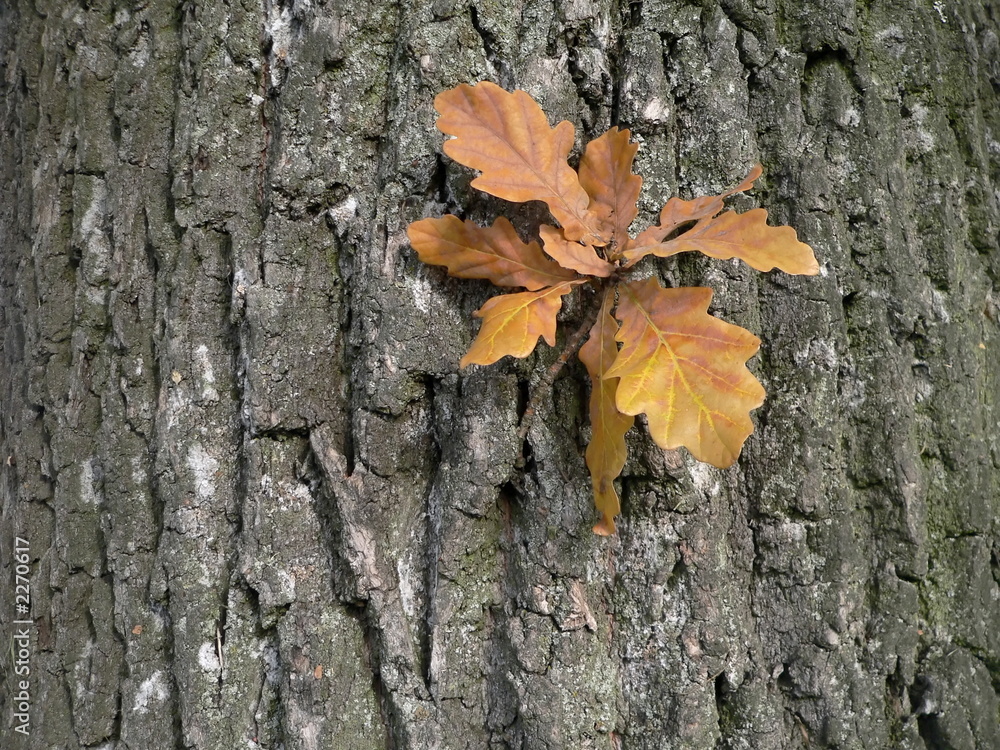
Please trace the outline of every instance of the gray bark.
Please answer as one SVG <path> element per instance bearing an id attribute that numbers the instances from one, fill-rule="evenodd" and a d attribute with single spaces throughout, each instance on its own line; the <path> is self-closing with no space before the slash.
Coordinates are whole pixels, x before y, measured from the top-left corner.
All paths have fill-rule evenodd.
<path id="1" fill-rule="evenodd" d="M 850 0 L 424 0 L 402 3 L 256 0 L 140 4 L 27 0 L 0 4 L 0 175 L 0 474 L 0 630 L 15 634 L 15 537 L 30 543 L 30 737 L 15 732 L 18 647 L 0 655 L 0 706 L 5 748 L 732 748 L 1000 748 L 1000 295 L 999 7 L 990 1 Z M 738 466 L 722 472 L 654 446 L 640 428 L 630 435 L 618 537 L 593 536 L 595 514 L 584 461 L 586 379 L 579 364 L 566 368 L 529 433 L 530 461 L 519 471 L 516 428 L 529 386 L 558 354 L 543 345 L 529 360 L 457 370 L 489 288 L 420 265 L 405 239 L 405 225 L 424 216 L 461 211 L 481 221 L 506 213 L 525 231 L 541 214 L 470 190 L 471 172 L 443 157 L 431 101 L 440 90 L 484 78 L 527 90 L 586 140 L 619 123 L 638 139 L 644 221 L 670 196 L 719 192 L 761 161 L 766 177 L 737 207 L 763 206 L 815 248 L 824 272 L 813 279 L 758 273 L 734 263 L 686 258 L 660 264 L 667 280 L 715 288 L 714 312 L 759 334 L 764 347 L 751 364 L 770 394 Z"/>

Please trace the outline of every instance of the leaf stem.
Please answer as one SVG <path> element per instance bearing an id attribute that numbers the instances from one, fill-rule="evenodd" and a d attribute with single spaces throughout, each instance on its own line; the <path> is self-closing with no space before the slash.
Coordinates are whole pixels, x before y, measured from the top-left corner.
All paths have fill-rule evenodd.
<path id="1" fill-rule="evenodd" d="M 517 446 L 522 446 L 533 423 L 539 406 L 544 398 L 551 394 L 553 382 L 570 357 L 580 349 L 587 334 L 592 329 L 597 318 L 607 280 L 602 280 L 603 282 L 598 289 L 598 293 L 587 307 L 582 323 L 567 340 L 563 349 L 557 358 L 548 368 L 533 388 L 528 404 L 521 418 L 517 435 Z M 514 464 L 520 470 L 526 464 L 523 450 Z"/>

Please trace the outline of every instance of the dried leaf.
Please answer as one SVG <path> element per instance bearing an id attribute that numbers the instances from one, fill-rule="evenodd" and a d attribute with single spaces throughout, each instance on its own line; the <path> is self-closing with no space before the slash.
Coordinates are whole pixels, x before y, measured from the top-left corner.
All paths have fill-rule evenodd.
<path id="1" fill-rule="evenodd" d="M 504 295 L 490 299 L 474 314 L 484 320 L 477 337 L 459 364 L 463 368 L 471 364 L 489 365 L 506 355 L 522 358 L 528 356 L 533 350 L 540 335 L 551 346 L 555 344 L 556 317 L 561 307 L 561 298 L 580 282 L 565 282 L 547 289 Z"/>
<path id="2" fill-rule="evenodd" d="M 490 228 L 479 227 L 474 222 L 447 215 L 440 218 L 430 218 L 412 223 L 407 231 L 410 242 L 424 263 L 446 266 L 449 274 L 456 277 L 489 279 L 494 285 L 508 287 L 523 287 L 533 291 L 574 278 L 575 274 L 550 260 L 542 252 L 537 242 L 523 243 L 507 218 L 499 217 Z"/>
<path id="3" fill-rule="evenodd" d="M 614 272 L 615 266 L 600 258 L 593 247 L 575 242 L 567 241 L 560 229 L 546 225 L 540 225 L 539 232 L 545 252 L 563 267 L 575 270 L 582 274 L 600 277 L 608 277 Z"/>
<path id="4" fill-rule="evenodd" d="M 728 211 L 715 218 L 703 219 L 690 230 L 667 242 L 647 247 L 629 248 L 624 257 L 634 260 L 649 254 L 665 257 L 688 251 L 698 251 L 708 256 L 721 259 L 739 258 L 758 271 L 768 271 L 775 267 L 790 274 L 813 275 L 819 274 L 819 267 L 811 248 L 798 240 L 795 230 L 787 226 L 771 227 L 766 224 L 767 211 L 757 208 L 742 214 Z"/>
<path id="5" fill-rule="evenodd" d="M 473 86 L 465 84 L 439 94 L 435 100 L 435 107 L 441 115 L 437 122 L 438 130 L 456 137 L 444 143 L 445 154 L 462 164 L 483 173 L 470 184 L 497 197 L 516 202 L 536 200 L 545 202 L 564 230 L 567 238 L 603 245 L 606 240 L 600 233 L 599 218 L 588 210 L 590 199 L 567 160 L 574 143 L 574 127 L 565 120 L 553 129 L 537 103 L 524 91 L 508 92 L 485 80 Z"/>
<path id="6" fill-rule="evenodd" d="M 590 417 L 592 429 L 592 437 L 586 451 L 586 462 L 591 475 L 596 507 L 602 514 L 602 518 L 594 527 L 595 533 L 609 535 L 615 532 L 614 518 L 620 511 L 619 499 L 614 487 L 614 480 L 621 472 L 627 456 L 624 436 L 634 423 L 634 416 L 621 414 L 616 405 L 617 378 L 605 375 L 619 353 L 615 337 L 619 327 L 610 311 L 614 303 L 614 289 L 607 289 L 599 314 L 586 342 L 580 349 L 579 358 L 586 367 L 591 378 Z"/>
<path id="7" fill-rule="evenodd" d="M 603 135 L 588 143 L 579 165 L 579 180 L 591 198 L 590 211 L 602 218 L 602 232 L 618 245 L 622 245 L 628 237 L 628 229 L 638 212 L 637 205 L 643 179 L 632 173 L 632 164 L 639 145 L 630 142 L 630 131 L 613 127 Z"/>
<path id="8" fill-rule="evenodd" d="M 748 176 L 737 186 L 716 196 L 703 196 L 690 200 L 684 200 L 674 197 L 668 200 L 661 212 L 659 225 L 647 229 L 638 235 L 632 245 L 636 250 L 634 255 L 647 246 L 659 243 L 684 223 L 710 218 L 722 211 L 724 207 L 723 199 L 737 193 L 744 192 L 752 187 L 754 182 L 760 177 L 763 171 L 761 165 L 757 164 L 751 170 Z"/>
<path id="9" fill-rule="evenodd" d="M 624 414 L 646 413 L 651 437 L 664 450 L 686 446 L 696 459 L 724 469 L 736 460 L 744 442 L 754 429 L 748 412 L 762 404 L 766 392 L 744 364 L 759 348 L 760 340 L 748 331 L 710 316 L 707 311 L 713 293 L 707 288 L 662 289 L 655 279 L 619 285 L 621 296 L 616 316 L 623 324 L 616 337 L 624 345 L 605 377 L 620 377 L 615 403 Z"/>

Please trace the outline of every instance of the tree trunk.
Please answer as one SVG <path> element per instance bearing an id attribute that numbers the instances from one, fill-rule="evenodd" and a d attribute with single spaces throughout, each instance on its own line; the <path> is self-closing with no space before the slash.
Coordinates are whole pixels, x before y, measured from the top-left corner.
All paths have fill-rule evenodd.
<path id="1" fill-rule="evenodd" d="M 4 748 L 625 748 L 1000 748 L 1000 248 L 1000 40 L 1000 7 L 980 0 L 528 0 L 93 2 L 0 2 L 2 109 L 0 236 L 0 439 L 2 482 L 0 627 L 14 646 L 0 656 Z M 542 345 L 531 358 L 457 370 L 489 287 L 419 264 L 404 235 L 408 222 L 451 211 L 485 222 L 505 213 L 523 230 L 541 213 L 476 193 L 470 171 L 443 157 L 432 101 L 443 88 L 483 79 L 529 91 L 555 120 L 570 119 L 584 141 L 619 123 L 640 143 L 641 218 L 651 219 L 668 196 L 717 192 L 764 164 L 761 186 L 735 206 L 762 205 L 814 247 L 824 271 L 816 278 L 757 273 L 731 261 L 672 259 L 658 264 L 668 279 L 715 288 L 714 313 L 761 336 L 764 347 L 751 364 L 770 394 L 738 466 L 723 472 L 655 447 L 641 428 L 630 434 L 618 536 L 599 538 L 585 461 L 587 378 L 578 363 L 564 369 L 527 437 L 528 466 L 519 470 L 518 420 L 532 386 L 559 352 Z"/>

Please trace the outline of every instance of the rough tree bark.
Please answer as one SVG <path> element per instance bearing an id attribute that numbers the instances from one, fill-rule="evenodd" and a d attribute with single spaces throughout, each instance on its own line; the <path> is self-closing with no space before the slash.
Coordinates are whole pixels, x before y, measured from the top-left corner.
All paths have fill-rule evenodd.
<path id="1" fill-rule="evenodd" d="M 16 633 L 15 538 L 30 546 L 30 737 L 17 731 L 19 641 L 4 650 L 0 702 L 5 748 L 754 748 L 1000 748 L 1000 441 L 999 7 L 979 0 L 420 0 L 415 2 L 14 0 L 0 4 L 2 112 L 0 251 L 2 510 L 0 616 L 5 643 Z M 532 381 L 558 353 L 543 346 L 531 359 L 457 372 L 457 361 L 476 331 L 469 314 L 490 294 L 485 283 L 456 281 L 417 262 L 403 234 L 409 221 L 450 210 L 483 220 L 505 212 L 526 227 L 535 207 L 511 207 L 470 190 L 471 173 L 443 158 L 431 100 L 442 89 L 483 78 L 526 90 L 589 139 L 615 123 L 634 131 L 647 220 L 669 195 L 720 191 L 761 161 L 766 177 L 738 206 L 763 205 L 815 247 L 824 273 L 806 279 L 688 258 L 661 264 L 666 279 L 715 287 L 715 311 L 764 339 L 753 367 L 770 393 L 739 466 L 719 472 L 632 434 L 618 537 L 599 538 L 584 461 L 586 380 L 577 364 L 564 371 L 530 433 L 527 469 L 515 469 L 517 420 Z"/>

